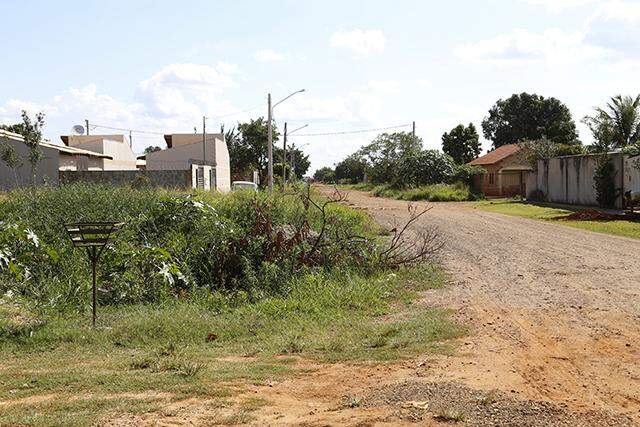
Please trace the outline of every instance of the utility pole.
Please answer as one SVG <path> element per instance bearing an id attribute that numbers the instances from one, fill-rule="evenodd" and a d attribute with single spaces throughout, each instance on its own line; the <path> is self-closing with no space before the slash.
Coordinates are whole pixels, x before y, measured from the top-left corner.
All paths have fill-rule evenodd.
<path id="1" fill-rule="evenodd" d="M 85 128 L 86 134 L 88 137 L 89 133 L 89 120 L 87 119 L 85 119 Z"/>
<path id="2" fill-rule="evenodd" d="M 203 151 L 203 167 L 206 163 L 206 118 L 207 117 L 203 116 L 203 131 L 202 135 Z"/>
<path id="3" fill-rule="evenodd" d="M 285 122 L 284 125 L 283 149 L 283 162 L 282 169 L 283 177 L 282 192 L 286 191 L 285 190 L 286 184 L 286 158 L 287 136 L 287 122 Z"/>
<path id="4" fill-rule="evenodd" d="M 130 147 L 132 150 L 132 132 L 130 129 L 129 133 L 130 141 Z"/>
<path id="5" fill-rule="evenodd" d="M 269 92 L 268 97 L 268 131 L 267 140 L 268 162 L 268 187 L 269 193 L 273 193 L 273 165 L 272 126 L 272 114 L 271 95 Z"/>
<path id="6" fill-rule="evenodd" d="M 416 129 L 415 122 L 414 120 L 412 123 L 412 140 L 415 145 L 416 140 L 415 129 Z"/>

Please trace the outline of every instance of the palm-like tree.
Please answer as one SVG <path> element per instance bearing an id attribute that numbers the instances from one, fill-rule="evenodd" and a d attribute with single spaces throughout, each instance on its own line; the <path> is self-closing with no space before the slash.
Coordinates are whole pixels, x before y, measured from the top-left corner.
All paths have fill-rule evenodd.
<path id="1" fill-rule="evenodd" d="M 618 95 L 613 97 L 607 105 L 607 110 L 597 108 L 596 110 L 601 116 L 609 119 L 614 131 L 613 140 L 613 144 L 618 147 L 623 147 L 640 141 L 640 95 L 635 97 Z"/>

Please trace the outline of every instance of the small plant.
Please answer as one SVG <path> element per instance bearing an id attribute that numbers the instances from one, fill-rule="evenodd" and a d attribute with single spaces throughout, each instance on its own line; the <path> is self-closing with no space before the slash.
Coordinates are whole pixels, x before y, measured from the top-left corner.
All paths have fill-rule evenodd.
<path id="1" fill-rule="evenodd" d="M 465 420 L 465 414 L 460 411 L 455 409 L 447 408 L 448 409 L 443 409 L 435 413 L 433 418 L 439 421 L 448 422 L 455 422 L 453 423 L 461 422 Z"/>
<path id="2" fill-rule="evenodd" d="M 365 399 L 361 397 L 353 395 L 346 395 L 348 396 L 343 396 L 342 401 L 340 405 L 340 408 L 345 409 L 354 408 L 358 408 L 364 406 L 365 402 Z"/>

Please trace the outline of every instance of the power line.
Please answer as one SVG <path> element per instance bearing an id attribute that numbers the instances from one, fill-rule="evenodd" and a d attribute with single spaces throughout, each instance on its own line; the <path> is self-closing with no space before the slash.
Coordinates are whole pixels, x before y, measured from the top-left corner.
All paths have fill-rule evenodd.
<path id="1" fill-rule="evenodd" d="M 319 136 L 343 135 L 348 134 L 352 134 L 372 132 L 408 127 L 412 126 L 412 123 L 405 124 L 385 127 L 377 128 L 364 129 L 348 131 L 341 131 L 321 133 L 296 134 L 297 137 L 306 136 L 306 137 Z"/>
<path id="2" fill-rule="evenodd" d="M 219 119 L 224 118 L 249 112 L 256 110 L 262 107 L 263 106 L 256 106 L 251 108 L 223 115 L 215 115 L 205 117 L 208 119 Z"/>
<path id="3" fill-rule="evenodd" d="M 123 131 L 139 133 L 143 134 L 164 135 L 167 133 L 163 132 L 149 131 L 124 128 L 115 127 L 103 125 L 99 125 L 91 123 L 89 126 L 93 129 L 99 128 L 106 129 Z"/>

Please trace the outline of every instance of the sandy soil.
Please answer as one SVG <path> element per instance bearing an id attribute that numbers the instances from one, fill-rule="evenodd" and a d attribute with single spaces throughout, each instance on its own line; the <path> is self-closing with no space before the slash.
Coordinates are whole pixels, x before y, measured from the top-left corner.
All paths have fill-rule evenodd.
<path id="1" fill-rule="evenodd" d="M 310 373 L 267 386 L 252 386 L 240 399 L 259 395 L 270 403 L 253 413 L 255 425 L 393 425 L 418 422 L 422 425 L 437 425 L 447 421 L 443 413 L 460 410 L 466 417 L 460 423 L 477 425 L 640 425 L 640 241 L 594 233 L 547 223 L 475 210 L 471 204 L 438 203 L 421 220 L 419 227 L 437 226 L 448 243 L 440 258 L 455 282 L 448 288 L 425 293 L 420 303 L 426 306 L 443 306 L 453 309 L 457 318 L 472 328 L 470 334 L 461 340 L 454 356 L 432 355 L 403 363 L 386 365 L 318 365 L 303 361 Z M 366 209 L 384 226 L 407 220 L 407 202 L 372 197 L 367 193 L 350 191 L 349 204 Z M 150 423 L 172 424 L 170 420 L 146 419 Z M 198 424 L 197 420 L 187 416 L 179 419 Z"/>

